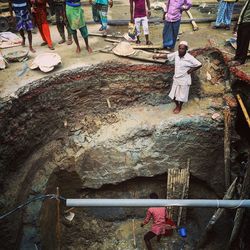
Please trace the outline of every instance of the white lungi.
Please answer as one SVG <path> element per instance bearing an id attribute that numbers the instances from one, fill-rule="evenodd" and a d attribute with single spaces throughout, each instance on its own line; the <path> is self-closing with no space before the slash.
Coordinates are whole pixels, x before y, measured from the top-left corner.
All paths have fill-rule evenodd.
<path id="1" fill-rule="evenodd" d="M 138 17 L 134 19 L 135 24 L 137 33 L 137 37 L 138 36 L 141 34 L 140 31 L 140 27 L 142 24 L 143 28 L 144 35 L 148 35 L 149 33 L 148 23 L 148 19 L 146 15 L 145 17 Z"/>
<path id="2" fill-rule="evenodd" d="M 176 99 L 174 100 L 182 102 L 186 102 L 188 101 L 189 91 L 190 85 L 178 85 L 178 83 L 174 82 L 173 82 L 171 90 L 169 94 L 169 97 L 172 99 Z"/>

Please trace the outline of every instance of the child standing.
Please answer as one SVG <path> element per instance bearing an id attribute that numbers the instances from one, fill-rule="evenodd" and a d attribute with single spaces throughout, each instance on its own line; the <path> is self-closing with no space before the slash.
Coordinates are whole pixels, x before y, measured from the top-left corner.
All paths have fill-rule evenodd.
<path id="1" fill-rule="evenodd" d="M 68 21 L 71 34 L 72 34 L 77 47 L 76 52 L 76 53 L 80 53 L 81 51 L 77 35 L 77 29 L 79 30 L 85 42 L 86 48 L 89 53 L 92 53 L 92 50 L 88 42 L 88 31 L 85 20 L 83 10 L 81 6 L 80 0 L 66 0 L 66 16 Z"/>
<path id="2" fill-rule="evenodd" d="M 134 23 L 136 27 L 137 35 L 137 39 L 136 43 L 139 44 L 140 44 L 140 27 L 142 24 L 143 28 L 143 31 L 146 39 L 146 43 L 147 45 L 151 45 L 152 43 L 149 39 L 148 16 L 149 18 L 151 14 L 150 5 L 150 0 L 130 0 L 130 7 L 131 23 Z M 147 11 L 146 8 L 146 2 L 147 4 Z"/>

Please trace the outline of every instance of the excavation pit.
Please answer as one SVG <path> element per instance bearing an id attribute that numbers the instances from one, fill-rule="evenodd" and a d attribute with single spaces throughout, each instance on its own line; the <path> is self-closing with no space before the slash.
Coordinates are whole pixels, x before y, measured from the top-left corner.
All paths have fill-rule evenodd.
<path id="1" fill-rule="evenodd" d="M 166 176 L 169 168 L 186 168 L 187 158 L 191 160 L 190 169 L 191 178 L 190 183 L 189 198 L 208 198 L 215 199 L 223 197 L 225 190 L 223 141 L 224 129 L 223 110 L 230 95 L 229 76 L 222 56 L 219 50 L 212 49 L 199 49 L 191 52 L 202 62 L 203 67 L 193 75 L 193 83 L 190 90 L 190 99 L 179 115 L 172 114 L 173 104 L 167 96 L 171 86 L 173 74 L 173 65 L 159 65 L 125 64 L 110 62 L 64 72 L 38 80 L 18 90 L 15 96 L 1 104 L 0 116 L 1 122 L 0 132 L 2 141 L 0 149 L 1 159 L 1 210 L 6 210 L 31 198 L 38 194 L 55 193 L 56 187 L 60 187 L 60 194 L 67 198 L 147 198 L 149 193 L 155 191 L 164 199 L 166 194 Z M 145 209 L 79 209 L 75 209 L 75 218 L 69 223 L 62 215 L 61 232 L 62 249 L 110 249 L 113 245 L 117 249 L 133 249 L 133 236 L 131 230 L 132 220 L 135 218 L 137 246 L 143 250 L 143 234 L 147 231 L 138 226 L 145 213 Z M 14 215 L 4 222 L 0 241 L 3 246 L 27 249 L 37 246 L 46 249 L 56 249 L 57 244 L 56 229 L 56 208 L 54 200 L 34 203 L 21 212 Z M 186 243 L 190 248 L 194 247 L 202 229 L 213 213 L 212 209 L 197 209 L 187 210 L 187 226 L 190 236 Z M 164 239 L 160 247 L 172 246 L 176 250 L 182 243 L 176 234 L 173 239 Z M 217 235 L 216 248 L 224 245 L 229 234 L 226 229 Z M 61 206 L 61 215 L 68 208 Z"/>

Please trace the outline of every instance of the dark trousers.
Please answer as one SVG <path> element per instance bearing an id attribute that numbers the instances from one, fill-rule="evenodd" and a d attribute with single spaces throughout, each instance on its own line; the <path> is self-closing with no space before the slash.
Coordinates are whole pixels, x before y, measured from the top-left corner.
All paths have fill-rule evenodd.
<path id="1" fill-rule="evenodd" d="M 250 22 L 246 22 L 248 23 L 243 23 L 239 24 L 237 34 L 237 47 L 236 51 L 235 60 L 236 60 L 242 63 L 245 63 L 247 56 L 249 46 L 250 36 Z"/>
<path id="2" fill-rule="evenodd" d="M 56 18 L 56 23 L 58 31 L 63 39 L 65 39 L 65 35 L 64 28 L 65 26 L 68 32 L 68 39 L 72 39 L 70 31 L 68 22 L 66 16 L 65 12 L 65 8 L 64 4 L 58 4 L 54 7 Z"/>
<path id="3" fill-rule="evenodd" d="M 164 22 L 163 35 L 163 46 L 164 48 L 168 48 L 172 49 L 176 46 L 175 45 L 179 31 L 180 24 L 180 20 L 179 20 L 175 22 L 169 22 L 165 20 Z"/>

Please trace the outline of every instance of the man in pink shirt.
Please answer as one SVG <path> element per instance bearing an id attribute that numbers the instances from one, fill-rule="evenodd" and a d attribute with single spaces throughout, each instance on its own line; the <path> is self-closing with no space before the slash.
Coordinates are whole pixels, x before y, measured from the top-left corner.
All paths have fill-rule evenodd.
<path id="1" fill-rule="evenodd" d="M 177 38 L 179 31 L 180 24 L 182 13 L 185 9 L 186 10 L 190 9 L 192 5 L 191 0 L 166 0 L 166 6 L 164 10 L 163 21 L 164 19 L 163 39 L 163 47 L 170 50 L 174 49 Z"/>
<path id="2" fill-rule="evenodd" d="M 168 225 L 168 228 L 165 227 L 167 227 L 166 222 L 166 218 L 168 218 L 168 214 L 166 208 L 164 207 L 152 207 L 147 210 L 146 218 L 145 218 L 143 223 L 141 223 L 141 227 L 142 227 L 147 224 L 148 224 L 151 218 L 153 219 L 153 223 L 151 227 L 151 230 L 144 235 L 144 240 L 148 250 L 152 250 L 152 248 L 150 240 L 156 236 L 157 236 L 157 241 L 159 242 L 162 235 L 165 235 L 166 231 L 166 229 L 171 229 L 175 228 L 175 226 L 172 227 Z M 149 197 L 152 199 L 158 199 L 158 195 L 155 193 L 151 193 Z"/>
<path id="3" fill-rule="evenodd" d="M 146 43 L 147 45 L 151 45 L 152 43 L 149 39 L 148 16 L 149 18 L 151 14 L 150 5 L 150 0 L 130 0 L 130 9 L 131 23 L 134 23 L 136 28 L 137 35 L 137 39 L 136 43 L 139 44 L 140 44 L 140 27 L 142 24 L 144 35 L 145 35 Z M 147 10 L 146 7 L 146 3 L 147 5 Z"/>

